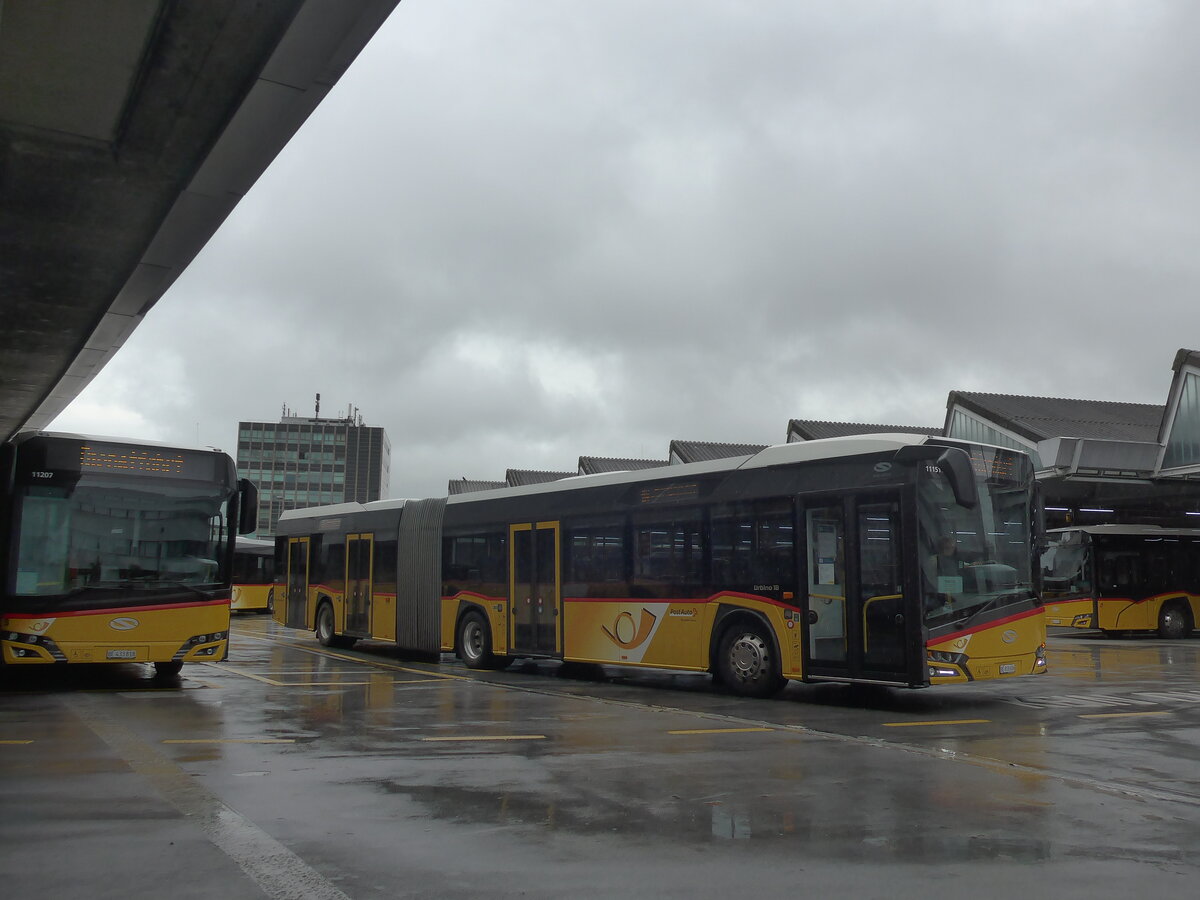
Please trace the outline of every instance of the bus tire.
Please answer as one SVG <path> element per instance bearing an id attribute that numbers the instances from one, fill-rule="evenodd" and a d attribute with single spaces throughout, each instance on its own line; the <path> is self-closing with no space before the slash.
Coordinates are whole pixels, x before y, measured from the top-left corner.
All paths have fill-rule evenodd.
<path id="1" fill-rule="evenodd" d="M 1194 626 L 1190 610 L 1186 604 L 1176 601 L 1164 605 L 1160 612 L 1157 632 L 1160 637 L 1168 639 L 1179 639 L 1186 638 L 1192 631 Z"/>
<path id="2" fill-rule="evenodd" d="M 492 651 L 491 631 L 484 617 L 478 611 L 470 611 L 465 614 L 460 621 L 458 629 L 458 642 L 459 656 L 468 668 L 477 669 L 493 669 L 502 668 L 509 663 L 508 658 L 495 655 Z"/>
<path id="3" fill-rule="evenodd" d="M 174 660 L 163 662 L 154 662 L 155 679 L 164 679 L 178 676 L 182 670 L 183 662 L 179 660 Z"/>
<path id="4" fill-rule="evenodd" d="M 729 690 L 741 696 L 756 697 L 771 697 L 782 688 L 784 681 L 781 674 L 779 661 L 769 634 L 762 624 L 753 619 L 739 618 L 723 630 L 717 649 L 716 674 Z"/>
<path id="5" fill-rule="evenodd" d="M 347 649 L 354 645 L 356 638 L 340 635 L 336 631 L 332 604 L 327 599 L 318 606 L 314 630 L 318 642 L 324 647 Z"/>

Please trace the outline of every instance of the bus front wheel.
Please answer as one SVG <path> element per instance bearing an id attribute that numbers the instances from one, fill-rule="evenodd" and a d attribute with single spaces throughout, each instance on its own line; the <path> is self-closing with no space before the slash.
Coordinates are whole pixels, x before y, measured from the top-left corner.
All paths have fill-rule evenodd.
<path id="1" fill-rule="evenodd" d="M 767 697 L 779 692 L 784 682 L 770 636 L 761 624 L 750 620 L 742 620 L 726 628 L 719 643 L 716 668 L 718 677 L 733 692 L 743 696 L 758 697 Z"/>
<path id="2" fill-rule="evenodd" d="M 1164 606 L 1160 612 L 1158 628 L 1157 630 L 1160 637 L 1171 639 L 1181 639 L 1187 637 L 1193 629 L 1194 625 L 1190 611 L 1183 603 L 1172 603 Z"/>
<path id="3" fill-rule="evenodd" d="M 497 656 L 492 651 L 490 628 L 482 615 L 475 611 L 465 614 L 459 625 L 458 644 L 461 657 L 468 668 L 476 669 L 503 668 L 509 661 L 507 657 Z"/>
<path id="4" fill-rule="evenodd" d="M 155 669 L 155 678 L 163 679 L 176 676 L 181 672 L 183 664 L 181 660 L 174 660 L 163 662 L 156 662 L 153 664 Z"/>

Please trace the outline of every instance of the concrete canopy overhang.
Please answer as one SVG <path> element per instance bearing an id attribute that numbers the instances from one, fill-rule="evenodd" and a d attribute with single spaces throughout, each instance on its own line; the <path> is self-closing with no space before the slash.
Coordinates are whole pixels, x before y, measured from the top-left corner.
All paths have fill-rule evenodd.
<path id="1" fill-rule="evenodd" d="M 272 2 L 137 0 L 99 4 L 86 0 L 4 0 L 0 7 L 0 322 L 0 441 L 20 430 L 44 428 L 108 362 L 155 303 L 183 271 L 383 23 L 400 0 L 279 0 Z"/>

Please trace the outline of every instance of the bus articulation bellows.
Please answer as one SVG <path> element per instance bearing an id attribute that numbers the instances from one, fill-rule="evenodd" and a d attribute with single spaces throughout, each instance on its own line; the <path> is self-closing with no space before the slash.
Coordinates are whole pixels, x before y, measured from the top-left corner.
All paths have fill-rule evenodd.
<path id="1" fill-rule="evenodd" d="M 253 529 L 257 494 L 252 484 L 238 481 L 232 459 L 223 452 L 69 434 L 33 433 L 19 435 L 0 449 L 3 554 L 0 558 L 0 665 L 15 666 L 47 664 L 151 662 L 160 676 L 178 673 L 184 662 L 224 660 L 228 645 L 230 577 L 235 529 Z"/>
<path id="2" fill-rule="evenodd" d="M 470 668 L 499 667 L 518 656 L 711 673 L 736 693 L 765 697 L 789 680 L 863 682 L 916 687 L 1036 674 L 1045 671 L 1045 619 L 1033 584 L 1035 504 L 1032 466 L 1026 454 L 997 447 L 909 435 L 872 435 L 774 446 L 748 457 L 592 476 L 427 500 L 390 500 L 284 512 L 277 527 L 277 621 L 314 631 L 324 645 L 348 646 L 360 638 L 389 641 L 417 653 L 456 652 Z"/>

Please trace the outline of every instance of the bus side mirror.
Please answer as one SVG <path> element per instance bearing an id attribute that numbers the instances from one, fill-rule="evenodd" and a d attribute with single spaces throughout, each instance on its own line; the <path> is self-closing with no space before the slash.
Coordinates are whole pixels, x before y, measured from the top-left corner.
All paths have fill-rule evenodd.
<path id="1" fill-rule="evenodd" d="M 258 516 L 258 491 L 256 485 L 247 479 L 238 479 L 238 534 L 247 534 L 256 531 Z"/>
<path id="2" fill-rule="evenodd" d="M 958 505 L 967 508 L 974 508 L 978 503 L 978 490 L 971 461 L 967 453 L 959 447 L 945 449 L 935 463 L 946 477 Z"/>
<path id="3" fill-rule="evenodd" d="M 958 505 L 967 508 L 974 508 L 978 503 L 978 489 L 972 463 L 967 451 L 959 447 L 947 447 L 927 444 L 907 446 L 898 450 L 895 457 L 897 461 L 908 463 L 918 463 L 923 461 L 937 467 L 946 478 Z"/>

